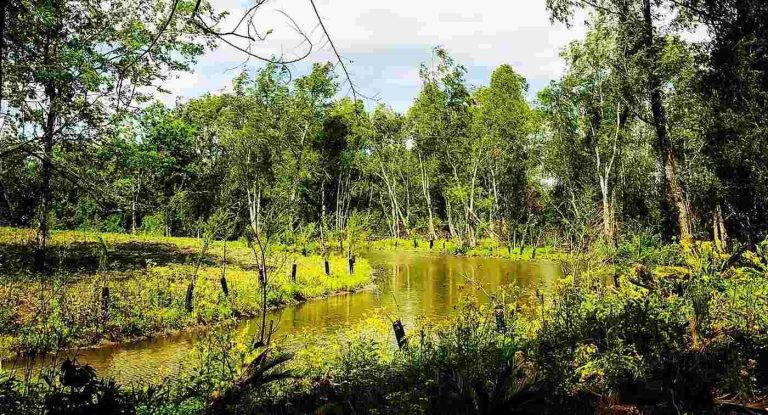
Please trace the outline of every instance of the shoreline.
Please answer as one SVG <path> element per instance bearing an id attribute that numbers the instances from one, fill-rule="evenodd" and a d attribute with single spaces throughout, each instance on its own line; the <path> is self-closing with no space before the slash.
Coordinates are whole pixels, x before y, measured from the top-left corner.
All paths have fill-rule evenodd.
<path id="1" fill-rule="evenodd" d="M 30 356 L 24 356 L 24 352 L 17 352 L 13 358 L 7 359 L 0 359 L 0 367 L 5 368 L 9 365 L 17 370 L 24 367 L 29 363 L 36 367 L 35 362 L 41 359 L 43 364 L 46 359 L 67 356 L 77 356 L 77 351 L 96 351 L 100 349 L 127 347 L 138 343 L 165 340 L 178 336 L 189 334 L 202 333 L 216 329 L 230 323 L 239 324 L 260 316 L 248 314 L 219 321 L 211 325 L 201 324 L 193 325 L 162 333 L 138 337 L 117 341 L 105 341 L 85 346 L 63 348 L 53 352 L 40 352 Z M 336 291 L 319 296 L 288 302 L 267 308 L 269 312 L 279 311 L 289 307 L 296 306 L 334 297 L 359 293 L 375 289 L 377 285 L 373 282 L 377 277 L 375 270 L 371 282 L 356 289 Z"/>

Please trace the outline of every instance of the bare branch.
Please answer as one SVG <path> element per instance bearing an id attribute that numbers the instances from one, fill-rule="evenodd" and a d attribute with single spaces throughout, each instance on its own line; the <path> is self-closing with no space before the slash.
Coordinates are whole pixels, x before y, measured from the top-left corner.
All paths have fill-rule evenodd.
<path id="1" fill-rule="evenodd" d="M 337 59 L 341 66 L 346 77 L 349 82 L 354 101 L 357 102 L 358 100 L 358 95 L 346 66 L 343 59 L 339 53 L 334 43 L 329 34 L 321 17 L 317 8 L 314 0 L 310 0 L 312 7 L 320 25 Z"/>

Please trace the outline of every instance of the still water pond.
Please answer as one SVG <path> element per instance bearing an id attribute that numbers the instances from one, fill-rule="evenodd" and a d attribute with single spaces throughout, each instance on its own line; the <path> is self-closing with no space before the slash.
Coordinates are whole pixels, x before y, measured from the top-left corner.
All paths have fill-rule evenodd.
<path id="1" fill-rule="evenodd" d="M 559 263 L 542 261 L 528 262 L 488 258 L 474 258 L 396 251 L 372 251 L 362 255 L 370 261 L 377 274 L 375 289 L 310 301 L 282 309 L 273 318 L 279 322 L 275 341 L 288 340 L 298 347 L 304 341 L 332 340 L 335 333 L 373 315 L 399 316 L 407 327 L 420 318 L 435 319 L 448 316 L 463 295 L 476 295 L 485 300 L 483 291 L 492 292 L 501 286 L 515 284 L 523 288 L 532 289 L 537 286 L 546 291 L 562 273 Z M 78 359 L 95 367 L 100 376 L 111 376 L 120 382 L 149 381 L 174 372 L 185 365 L 191 365 L 194 354 L 195 343 L 201 340 L 201 333 L 185 332 L 180 334 L 141 341 L 78 351 Z M 235 329 L 242 334 L 257 333 L 259 321 L 242 321 Z"/>

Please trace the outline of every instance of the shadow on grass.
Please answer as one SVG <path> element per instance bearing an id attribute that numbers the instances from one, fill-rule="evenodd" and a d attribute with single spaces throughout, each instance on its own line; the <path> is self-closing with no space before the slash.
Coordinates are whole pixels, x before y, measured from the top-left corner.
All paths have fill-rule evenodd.
<path id="1" fill-rule="evenodd" d="M 149 265 L 192 264 L 197 260 L 198 254 L 194 249 L 183 249 L 169 243 L 145 242 L 130 241 L 123 243 L 116 243 L 110 247 L 108 257 L 108 271 L 127 271 L 143 269 Z M 100 246 L 95 242 L 77 242 L 63 246 L 59 245 L 49 247 L 47 264 L 52 272 L 93 273 L 97 272 L 99 268 Z M 34 255 L 35 247 L 27 244 L 0 244 L 0 273 L 8 276 L 35 272 Z M 217 258 L 210 254 L 203 259 L 203 265 L 207 266 L 217 264 Z"/>

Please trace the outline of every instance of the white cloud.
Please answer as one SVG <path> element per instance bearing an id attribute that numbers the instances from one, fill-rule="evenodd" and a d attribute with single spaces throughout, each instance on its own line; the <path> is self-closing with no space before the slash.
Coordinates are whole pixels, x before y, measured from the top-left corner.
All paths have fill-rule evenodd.
<path id="1" fill-rule="evenodd" d="M 194 88 L 199 88 L 200 84 L 200 77 L 198 73 L 182 72 L 173 74 L 161 84 L 163 89 L 169 91 L 169 93 L 158 95 L 157 98 L 166 105 L 171 106 L 175 103 L 177 97 L 182 97 L 186 95 L 187 91 Z"/>
<path id="2" fill-rule="evenodd" d="M 395 86 L 412 87 L 417 88 L 422 84 L 419 75 L 419 69 L 414 67 L 406 66 L 393 66 L 384 69 L 382 76 L 388 85 Z"/>
<path id="3" fill-rule="evenodd" d="M 374 92 L 393 86 L 400 91 L 393 101 L 408 101 L 403 88 L 412 89 L 411 97 L 418 91 L 418 64 L 407 59 L 397 60 L 399 51 L 419 51 L 420 59 L 428 58 L 431 47 L 441 45 L 472 71 L 473 67 L 491 68 L 508 62 L 529 79 L 545 80 L 557 78 L 564 68 L 557 53 L 569 42 L 583 37 L 586 28 L 581 23 L 571 28 L 550 23 L 544 0 L 476 0 L 470 3 L 454 0 L 389 0 L 385 2 L 370 0 L 316 0 L 317 7 L 340 53 L 369 63 L 351 64 L 350 68 L 360 87 Z M 272 0 L 263 5 L 255 20 L 258 28 L 265 32 L 268 28 L 273 30 L 267 41 L 260 44 L 255 51 L 266 56 L 281 54 L 286 57 L 301 55 L 308 46 L 292 27 L 292 22 L 280 12 L 289 15 L 312 39 L 317 48 L 309 58 L 311 62 L 333 60 L 329 46 L 324 42 L 310 3 L 305 0 Z M 234 73 L 223 74 L 225 70 L 241 64 L 245 59 L 243 54 L 228 46 L 224 46 L 201 57 L 196 70 L 205 73 L 199 78 L 183 78 L 173 85 L 176 94 L 192 96 L 226 87 Z M 230 11 L 230 24 L 241 15 L 247 3 L 237 0 L 211 0 L 215 9 Z M 361 59 L 387 50 L 388 61 L 371 63 L 375 58 Z"/>

